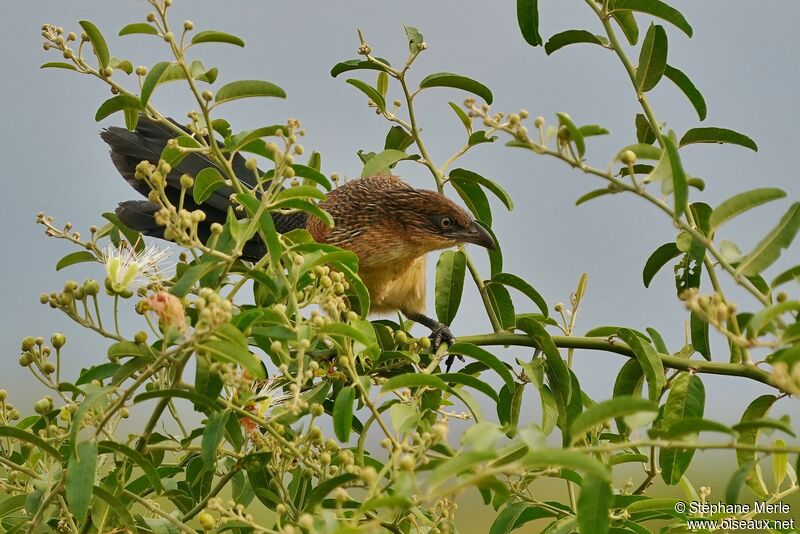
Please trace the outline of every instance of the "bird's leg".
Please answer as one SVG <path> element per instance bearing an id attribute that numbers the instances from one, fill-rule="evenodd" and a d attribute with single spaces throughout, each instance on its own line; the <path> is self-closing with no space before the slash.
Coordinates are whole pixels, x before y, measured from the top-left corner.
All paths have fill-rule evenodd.
<path id="1" fill-rule="evenodd" d="M 436 320 L 421 313 L 413 312 L 406 312 L 405 315 L 410 319 L 430 329 L 431 348 L 434 355 L 443 342 L 450 346 L 455 342 L 455 337 L 447 325 Z M 450 354 L 445 361 L 446 369 L 448 373 L 456 355 Z M 459 359 L 463 361 L 463 357 L 459 355 Z"/>

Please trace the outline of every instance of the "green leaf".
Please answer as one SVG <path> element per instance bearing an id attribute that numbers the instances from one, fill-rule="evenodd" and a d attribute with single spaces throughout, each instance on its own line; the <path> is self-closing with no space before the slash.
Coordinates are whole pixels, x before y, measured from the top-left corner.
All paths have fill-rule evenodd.
<path id="1" fill-rule="evenodd" d="M 346 82 L 357 88 L 369 98 L 371 102 L 375 104 L 378 110 L 382 113 L 386 110 L 385 98 L 373 87 L 362 80 L 354 79 L 347 79 Z"/>
<path id="2" fill-rule="evenodd" d="M 745 484 L 758 496 L 764 498 L 769 495 L 769 491 L 764 482 L 757 452 L 738 449 L 736 452 L 737 462 L 741 469 L 746 470 Z M 778 398 L 772 395 L 763 395 L 752 401 L 743 414 L 740 423 L 746 423 L 763 419 Z M 755 426 L 742 429 L 736 443 L 741 445 L 752 446 L 757 445 L 761 427 Z"/>
<path id="3" fill-rule="evenodd" d="M 426 76 L 420 83 L 419 88 L 423 89 L 435 87 L 447 87 L 460 89 L 476 95 L 483 99 L 488 104 L 492 104 L 493 100 L 493 95 L 489 88 L 479 82 L 464 76 L 447 72 L 440 72 Z"/>
<path id="4" fill-rule="evenodd" d="M 386 392 L 402 388 L 429 387 L 444 391 L 447 390 L 447 386 L 443 380 L 434 375 L 415 373 L 394 376 L 388 380 L 382 385 L 381 392 Z"/>
<path id="5" fill-rule="evenodd" d="M 170 64 L 169 62 L 159 62 L 152 67 L 148 72 L 143 82 L 142 86 L 140 99 L 143 106 L 146 106 L 155 88 L 159 83 Z"/>
<path id="6" fill-rule="evenodd" d="M 333 424 L 336 437 L 342 442 L 348 442 L 352 426 L 353 412 L 353 407 L 355 399 L 356 391 L 353 386 L 346 386 L 340 390 L 335 399 L 333 411 Z"/>
<path id="7" fill-rule="evenodd" d="M 794 280 L 800 282 L 800 265 L 791 268 L 785 271 L 774 278 L 770 285 L 773 289 L 781 285 Z"/>
<path id="8" fill-rule="evenodd" d="M 207 167 L 199 172 L 195 178 L 194 185 L 192 189 L 192 196 L 196 204 L 201 204 L 207 200 L 216 190 L 225 185 L 225 180 L 219 171 L 216 167 Z"/>
<path id="9" fill-rule="evenodd" d="M 472 120 L 461 107 L 453 102 L 447 102 L 454 111 L 464 126 L 468 134 L 472 134 Z"/>
<path id="10" fill-rule="evenodd" d="M 194 284 L 204 276 L 219 266 L 215 261 L 203 261 L 188 268 L 178 279 L 170 290 L 170 293 L 180 298 L 186 296 Z"/>
<path id="11" fill-rule="evenodd" d="M 514 209 L 513 201 L 510 195 L 500 186 L 493 181 L 482 176 L 472 171 L 461 168 L 457 168 L 450 171 L 449 175 L 451 179 L 456 179 L 456 181 L 471 181 L 479 184 L 494 194 L 504 205 L 510 211 Z"/>
<path id="12" fill-rule="evenodd" d="M 467 145 L 471 147 L 479 144 L 486 143 L 490 143 L 494 142 L 497 138 L 497 136 L 493 136 L 487 137 L 485 130 L 479 130 L 474 132 L 469 136 Z"/>
<path id="13" fill-rule="evenodd" d="M 202 31 L 194 35 L 191 40 L 191 45 L 211 42 L 226 43 L 235 45 L 243 48 L 245 45 L 244 41 L 237 36 L 223 32 L 214 30 L 205 30 L 207 31 Z"/>
<path id="14" fill-rule="evenodd" d="M 579 391 L 572 391 L 572 381 L 567 367 L 551 337 L 542 324 L 532 319 L 522 317 L 517 323 L 517 328 L 526 333 L 534 342 L 539 349 L 544 353 L 547 363 L 545 370 L 547 375 L 551 391 L 562 407 L 568 406 L 573 395 L 580 395 Z"/>
<path id="15" fill-rule="evenodd" d="M 77 444 L 77 455 L 71 458 L 67 466 L 66 475 L 66 498 L 71 512 L 80 526 L 86 519 L 91 501 L 97 468 L 98 450 L 97 443 L 91 439 Z"/>
<path id="16" fill-rule="evenodd" d="M 367 60 L 354 59 L 338 63 L 333 67 L 330 73 L 332 77 L 335 77 L 342 73 L 354 70 L 374 70 L 383 71 L 383 68 L 375 63 Z M 378 60 L 389 66 L 389 62 L 382 58 L 375 58 Z"/>
<path id="17" fill-rule="evenodd" d="M 648 385 L 649 399 L 657 402 L 666 383 L 666 380 L 662 361 L 651 344 L 642 339 L 631 330 L 626 328 L 621 328 L 618 332 L 619 337 L 632 349 L 637 360 L 643 369 Z"/>
<path id="18" fill-rule="evenodd" d="M 571 441 L 573 445 L 584 437 L 589 431 L 610 419 L 622 417 L 642 412 L 658 413 L 658 403 L 637 397 L 625 396 L 620 396 L 599 403 L 589 408 L 573 420 L 570 429 Z"/>
<path id="19" fill-rule="evenodd" d="M 641 113 L 637 113 L 635 117 L 635 122 L 637 139 L 639 143 L 651 144 L 655 142 L 656 136 L 648 119 Z"/>
<path id="20" fill-rule="evenodd" d="M 773 454 L 773 462 L 772 466 L 773 474 L 773 478 L 776 490 L 780 488 L 788 473 L 789 465 L 788 454 L 785 452 L 777 452 Z M 773 445 L 777 448 L 785 449 L 786 445 L 785 441 L 781 439 L 776 439 Z"/>
<path id="21" fill-rule="evenodd" d="M 206 468 L 213 472 L 216 466 L 217 460 L 217 451 L 225 435 L 225 427 L 231 414 L 231 410 L 223 410 L 221 411 L 216 411 L 209 415 L 203 430 L 201 445 L 201 457 Z"/>
<path id="22" fill-rule="evenodd" d="M 61 456 L 58 450 L 40 437 L 30 432 L 11 426 L 0 426 L 0 437 L 5 437 L 27 443 L 50 455 L 56 460 L 61 461 Z"/>
<path id="23" fill-rule="evenodd" d="M 577 506 L 577 515 L 581 534 L 605 534 L 609 532 L 610 519 L 609 512 L 612 506 L 614 497 L 609 480 L 591 475 L 584 477 Z"/>
<path id="24" fill-rule="evenodd" d="M 585 125 L 578 128 L 581 134 L 584 138 L 593 136 L 606 135 L 610 133 L 607 129 L 599 125 Z"/>
<path id="25" fill-rule="evenodd" d="M 753 208 L 771 201 L 786 197 L 786 192 L 777 188 L 760 188 L 738 194 L 724 201 L 718 206 L 713 211 L 710 218 L 710 230 L 712 233 L 723 224 L 727 221 Z"/>
<path id="26" fill-rule="evenodd" d="M 655 347 L 658 352 L 664 354 L 668 354 L 669 352 L 663 338 L 659 332 L 653 328 L 647 326 L 646 330 L 650 337 Z"/>
<path id="27" fill-rule="evenodd" d="M 672 426 L 686 419 L 699 419 L 703 417 L 705 398 L 705 390 L 702 382 L 696 375 L 688 373 L 680 373 L 673 382 L 665 405 L 661 428 L 668 432 Z M 670 485 L 677 484 L 691 463 L 695 449 L 668 449 L 662 448 L 659 452 L 659 464 L 663 480 Z"/>
<path id="28" fill-rule="evenodd" d="M 276 230 L 271 215 L 265 211 L 261 216 L 259 221 L 266 243 L 271 262 L 274 266 L 279 266 L 282 253 L 282 246 Z M 237 194 L 237 200 L 244 205 L 250 216 L 254 216 L 258 212 L 261 202 L 252 195 L 252 194 Z"/>
<path id="29" fill-rule="evenodd" d="M 409 51 L 412 53 L 417 53 L 419 50 L 419 45 L 424 42 L 424 38 L 417 28 L 410 26 L 404 25 L 404 30 L 408 40 L 409 46 Z"/>
<path id="30" fill-rule="evenodd" d="M 756 429 L 765 429 L 763 428 L 780 430 L 793 437 L 797 436 L 789 424 L 782 420 L 766 418 L 761 419 L 758 419 L 743 421 L 732 426 L 732 429 L 738 432 L 742 433 L 749 430 Z"/>
<path id="31" fill-rule="evenodd" d="M 199 345 L 198 349 L 207 354 L 213 359 L 221 361 L 240 365 L 257 378 L 265 378 L 265 372 L 261 360 L 248 350 L 247 338 L 235 327 L 229 323 L 222 323 L 209 338 Z"/>
<path id="32" fill-rule="evenodd" d="M 675 243 L 671 242 L 661 246 L 654 251 L 647 260 L 643 270 L 643 281 L 645 288 L 649 286 L 656 273 L 669 261 L 681 255 L 681 252 Z"/>
<path id="33" fill-rule="evenodd" d="M 619 160 L 621 155 L 626 151 L 630 150 L 636 155 L 638 159 L 660 160 L 662 156 L 662 149 L 646 143 L 639 143 L 627 146 L 618 152 L 615 159 Z"/>
<path id="34" fill-rule="evenodd" d="M 800 228 L 800 201 L 792 205 L 773 230 L 761 241 L 754 248 L 740 263 L 736 271 L 748 277 L 759 273 L 771 265 L 779 258 L 782 249 L 789 246 Z"/>
<path id="35" fill-rule="evenodd" d="M 668 43 L 666 33 L 663 26 L 651 24 L 646 34 L 639 56 L 639 64 L 636 70 L 636 84 L 639 91 L 646 92 L 651 90 L 657 85 L 664 73 L 666 65 L 668 48 Z"/>
<path id="36" fill-rule="evenodd" d="M 666 154 L 668 155 L 672 176 L 674 202 L 675 218 L 679 218 L 686 211 L 688 202 L 688 186 L 687 177 L 683 169 L 677 147 L 671 136 L 665 136 L 664 141 Z"/>
<path id="37" fill-rule="evenodd" d="M 483 393 L 496 402 L 498 401 L 498 394 L 491 386 L 474 376 L 462 373 L 440 373 L 436 375 L 442 380 L 448 383 L 454 383 L 475 389 Z"/>
<path id="38" fill-rule="evenodd" d="M 209 398 L 192 391 L 177 389 L 165 389 L 163 390 L 157 390 L 147 391 L 134 397 L 133 403 L 137 404 L 148 400 L 155 399 L 170 398 L 168 399 L 180 398 L 188 400 L 210 411 L 215 411 L 221 409 L 215 400 Z"/>
<path id="39" fill-rule="evenodd" d="M 389 149 L 381 152 L 367 161 L 361 173 L 361 177 L 367 177 L 375 175 L 382 175 L 390 172 L 390 167 L 399 161 L 409 158 L 407 153 L 399 150 Z"/>
<path id="40" fill-rule="evenodd" d="M 516 314 L 513 301 L 508 290 L 505 286 L 498 284 L 489 284 L 485 287 L 487 297 L 500 322 L 500 326 L 505 329 L 509 330 L 515 328 L 516 318 Z"/>
<path id="41" fill-rule="evenodd" d="M 540 46 L 543 42 L 539 30 L 539 23 L 538 0 L 517 0 L 516 5 L 517 21 L 523 37 L 528 44 L 532 46 Z"/>
<path id="42" fill-rule="evenodd" d="M 618 23 L 630 45 L 635 46 L 638 41 L 639 32 L 636 20 L 633 14 L 628 11 L 613 11 L 611 14 L 615 21 Z"/>
<path id="43" fill-rule="evenodd" d="M 79 263 L 99 261 L 95 255 L 88 251 L 76 251 L 78 252 L 71 253 L 61 258 L 56 265 L 56 270 L 58 271 L 66 267 Z"/>
<path id="44" fill-rule="evenodd" d="M 518 290 L 525 295 L 534 303 L 535 303 L 545 317 L 549 316 L 549 310 L 546 302 L 536 289 L 523 279 L 511 273 L 498 273 L 492 277 L 492 282 L 499 283 Z"/>
<path id="45" fill-rule="evenodd" d="M 448 350 L 452 354 L 459 354 L 467 356 L 480 362 L 496 372 L 503 380 L 511 392 L 515 387 L 514 377 L 506 365 L 494 355 L 484 349 L 468 343 L 457 342 Z"/>
<path id="46" fill-rule="evenodd" d="M 82 20 L 79 23 L 88 37 L 93 49 L 93 51 L 99 62 L 100 68 L 103 69 L 108 66 L 110 58 L 109 50 L 106 42 L 99 29 L 91 22 L 87 20 Z"/>
<path id="47" fill-rule="evenodd" d="M 386 137 L 384 145 L 384 149 L 393 149 L 401 151 L 405 151 L 414 142 L 413 138 L 403 127 L 395 125 L 391 127 Z"/>
<path id="48" fill-rule="evenodd" d="M 491 226 L 492 220 L 491 208 L 486 195 L 479 185 L 466 179 L 458 178 L 451 178 L 450 182 L 451 184 L 477 220 Z"/>
<path id="49" fill-rule="evenodd" d="M 522 464 L 526 467 L 539 467 L 549 469 L 559 467 L 571 469 L 584 472 L 588 475 L 592 475 L 607 482 L 611 482 L 611 473 L 608 467 L 591 456 L 575 451 L 560 449 L 543 449 L 531 451 L 522 461 Z"/>
<path id="50" fill-rule="evenodd" d="M 610 194 L 612 192 L 607 188 L 593 190 L 583 195 L 576 200 L 575 205 L 578 206 L 595 198 Z"/>
<path id="51" fill-rule="evenodd" d="M 687 418 L 673 424 L 666 430 L 660 431 L 658 435 L 667 439 L 675 439 L 683 437 L 687 435 L 695 435 L 701 432 L 718 432 L 728 434 L 734 437 L 738 435 L 736 431 L 729 427 L 715 421 L 699 418 Z"/>
<path id="52" fill-rule="evenodd" d="M 742 485 L 748 480 L 756 464 L 751 462 L 743 465 L 732 475 L 726 487 L 725 496 L 725 503 L 732 505 L 739 503 L 739 496 Z"/>
<path id="53" fill-rule="evenodd" d="M 546 54 L 549 55 L 565 46 L 572 44 L 581 43 L 594 44 L 602 46 L 607 45 L 607 39 L 585 30 L 567 30 L 551 36 L 544 47 Z"/>
<path id="54" fill-rule="evenodd" d="M 271 82 L 260 80 L 240 80 L 223 85 L 217 92 L 215 96 L 216 104 L 237 99 L 253 97 L 271 97 L 286 98 L 286 94 L 284 90 Z"/>
<path id="55" fill-rule="evenodd" d="M 285 200 L 296 198 L 307 199 L 311 198 L 317 200 L 322 201 L 326 198 L 325 194 L 314 186 L 296 185 L 280 191 L 276 197 L 276 202 L 279 203 Z"/>
<path id="56" fill-rule="evenodd" d="M 523 512 L 529 509 L 529 504 L 522 502 L 512 502 L 502 509 L 495 519 L 490 529 L 489 534 L 507 534 L 517 527 L 517 522 Z"/>
<path id="57" fill-rule="evenodd" d="M 638 361 L 634 358 L 625 362 L 617 375 L 613 389 L 613 398 L 617 397 L 634 396 L 638 398 L 641 396 L 641 392 L 644 381 L 644 371 Z M 622 417 L 616 419 L 616 424 L 620 434 L 627 434 L 631 431 Z"/>
<path id="58" fill-rule="evenodd" d="M 353 481 L 359 479 L 357 475 L 350 473 L 346 473 L 331 478 L 324 481 L 315 486 L 309 494 L 304 505 L 304 510 L 312 510 L 323 502 L 325 497 L 331 493 L 335 489 L 343 486 Z M 345 534 L 355 534 L 355 532 L 338 529 L 336 530 Z"/>
<path id="59" fill-rule="evenodd" d="M 110 98 L 101 104 L 96 113 L 95 120 L 98 122 L 116 112 L 129 109 L 137 111 L 143 111 L 144 107 L 139 99 L 136 96 L 120 94 Z"/>
<path id="60" fill-rule="evenodd" d="M 102 501 L 111 509 L 126 528 L 124 530 L 131 532 L 135 532 L 138 530 L 132 515 L 123 502 L 111 493 L 100 487 L 94 486 L 92 490 L 94 497 Z"/>
<path id="61" fill-rule="evenodd" d="M 705 358 L 706 360 L 711 361 L 711 357 L 709 335 L 709 324 L 701 318 L 696 313 L 692 312 L 690 315 L 690 325 L 691 343 L 695 350 Z"/>
<path id="62" fill-rule="evenodd" d="M 118 35 L 121 36 L 133 34 L 143 34 L 158 35 L 158 31 L 155 27 L 150 24 L 146 23 L 133 23 L 125 26 L 120 30 Z"/>
<path id="63" fill-rule="evenodd" d="M 560 125 L 566 127 L 570 135 L 570 140 L 574 142 L 579 156 L 584 156 L 585 152 L 585 144 L 582 133 L 581 133 L 568 114 L 559 112 L 560 113 L 556 113 Z"/>
<path id="64" fill-rule="evenodd" d="M 99 454 L 113 452 L 121 454 L 138 466 L 142 471 L 149 481 L 153 489 L 160 493 L 162 489 L 161 480 L 155 468 L 148 458 L 141 453 L 121 443 L 110 441 L 101 441 L 98 445 Z"/>
<path id="65" fill-rule="evenodd" d="M 218 70 L 216 67 L 206 70 L 202 63 L 198 60 L 193 60 L 190 65 L 189 69 L 192 77 L 195 81 L 200 81 L 208 83 L 214 83 L 218 74 Z M 160 83 L 164 83 L 186 79 L 186 74 L 182 65 L 177 62 L 170 62 L 160 79 Z"/>
<path id="66" fill-rule="evenodd" d="M 615 0 L 614 6 L 614 10 L 628 10 L 645 13 L 667 21 L 674 25 L 686 33 L 690 38 L 692 35 L 692 28 L 681 13 L 677 10 L 659 0 Z"/>
<path id="67" fill-rule="evenodd" d="M 459 307 L 463 290 L 466 267 L 466 257 L 462 251 L 455 251 L 450 250 L 442 252 L 436 265 L 435 306 L 438 320 L 446 325 L 450 325 L 455 317 Z"/>
<path id="68" fill-rule="evenodd" d="M 73 65 L 68 63 L 62 62 L 48 62 L 41 65 L 40 68 L 44 69 L 45 68 L 57 68 L 69 70 L 77 71 L 77 68 Z"/>
<path id="69" fill-rule="evenodd" d="M 750 138 L 745 135 L 729 129 L 714 127 L 705 127 L 701 128 L 692 128 L 686 132 L 680 141 L 680 147 L 696 143 L 706 143 L 733 144 L 745 147 L 754 151 L 758 150 L 757 144 Z"/>
<path id="70" fill-rule="evenodd" d="M 706 119 L 707 112 L 707 107 L 703 96 L 686 74 L 671 65 L 667 64 L 664 71 L 664 75 L 676 85 L 686 96 L 696 111 L 701 122 Z"/>

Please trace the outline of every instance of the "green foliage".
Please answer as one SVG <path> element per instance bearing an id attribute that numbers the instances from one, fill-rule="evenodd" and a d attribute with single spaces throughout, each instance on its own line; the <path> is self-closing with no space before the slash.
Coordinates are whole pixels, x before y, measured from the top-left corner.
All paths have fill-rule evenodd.
<path id="1" fill-rule="evenodd" d="M 659 478 L 700 500 L 686 475 L 697 449 L 734 449 L 738 466 L 725 491 L 728 502 L 736 502 L 744 488 L 773 503 L 800 489 L 791 460 L 800 450 L 779 438 L 765 445 L 768 433 L 796 434 L 791 420 L 768 417 L 772 406 L 800 390 L 800 303 L 778 289 L 800 281 L 800 266 L 787 267 L 767 284 L 763 276 L 800 231 L 800 203 L 792 204 L 777 225 L 745 256 L 732 241 L 717 242 L 716 231 L 754 207 L 786 197 L 782 190 L 764 187 L 735 195 L 715 207 L 689 198 L 705 185 L 687 173 L 680 152 L 695 143 L 730 143 L 757 150 L 750 137 L 724 128 L 691 128 L 680 138 L 655 120 L 648 93 L 666 76 L 684 93 L 703 121 L 707 110 L 704 97 L 684 73 L 668 64 L 667 28 L 652 23 L 638 46 L 642 14 L 665 21 L 691 36 L 692 28 L 680 12 L 660 0 L 615 0 L 586 3 L 598 18 L 593 28 L 563 31 L 546 40 L 546 55 L 578 42 L 612 49 L 618 55 L 642 112 L 635 115 L 636 137 L 621 139 L 604 164 L 594 168 L 586 159 L 595 137 L 610 133 L 600 124 L 581 125 L 562 112 L 553 126 L 527 112 L 493 113 L 491 89 L 467 76 L 438 71 L 413 82 L 411 66 L 429 48 L 418 28 L 404 26 L 409 52 L 400 69 L 376 56 L 360 31 L 360 59 L 339 62 L 330 73 L 378 74 L 376 86 L 355 77 L 347 80 L 391 126 L 383 143 L 359 151 L 365 177 L 392 172 L 399 161 L 413 160 L 427 167 L 438 192 L 456 193 L 495 240 L 486 276 L 463 247 L 441 253 L 436 267 L 435 310 L 440 322 L 450 325 L 460 316 L 486 314 L 491 333 L 459 336 L 456 343 L 432 353 L 429 339 L 411 337 L 404 322 L 367 319 L 371 300 L 354 253 L 316 242 L 305 229 L 278 234 L 272 214 L 302 212 L 331 227 L 336 221 L 318 206 L 339 178 L 323 174 L 321 156 L 313 151 L 306 166 L 295 162 L 305 130 L 296 119 L 240 132 L 217 114 L 221 102 L 258 97 L 287 97 L 278 85 L 264 80 L 238 80 L 214 89 L 220 69 L 184 57 L 187 49 L 207 42 L 245 46 L 241 37 L 215 30 L 197 31 L 189 20 L 180 39 L 171 31 L 166 0 L 148 0 L 154 13 L 118 33 L 162 40 L 169 56 L 148 69 L 136 68 L 137 84 L 118 80 L 133 73 L 132 61 L 114 57 L 99 27 L 82 20 L 81 48 L 69 47 L 78 37 L 46 24 L 44 42 L 66 60 L 42 65 L 74 71 L 108 85 L 114 94 L 95 112 L 98 121 L 121 111 L 127 128 L 134 129 L 142 112 L 174 135 L 158 161 L 140 163 L 136 173 L 158 205 L 158 223 L 183 252 L 173 272 L 158 265 L 162 255 L 112 213 L 84 239 L 58 227 L 43 213 L 37 218 L 51 236 L 67 240 L 78 248 L 56 262 L 56 270 L 96 261 L 105 280 L 70 281 L 41 301 L 109 341 L 107 360 L 87 357 L 79 377 L 62 376 L 61 359 L 71 357 L 64 334 L 22 340 L 19 362 L 51 390 L 25 419 L 0 391 L 0 435 L 3 439 L 0 525 L 8 531 L 62 529 L 78 532 L 315 532 L 335 534 L 362 532 L 457 532 L 456 500 L 473 488 L 496 513 L 490 534 L 535 528 L 549 532 L 607 533 L 684 530 L 687 517 L 672 500 L 644 493 Z M 500 136 L 533 155 L 555 158 L 605 183 L 578 198 L 577 204 L 613 193 L 639 197 L 655 207 L 675 234 L 644 262 L 643 283 L 649 287 L 658 271 L 672 262 L 680 302 L 658 304 L 685 306 L 690 342 L 671 353 L 658 330 L 604 325 L 574 334 L 589 278 L 582 276 L 567 303 L 550 306 L 535 285 L 504 268 L 500 242 L 491 230 L 493 201 L 512 211 L 513 199 L 500 184 L 472 170 L 451 167 L 470 150 L 488 150 Z M 428 88 L 469 92 L 463 108 L 444 99 L 461 123 L 453 155 L 443 163 L 432 160 L 424 141 L 415 99 Z M 704 373 L 763 383 L 776 391 L 753 400 L 734 427 L 705 418 Z M 591 399 L 571 365 L 583 350 L 600 350 L 626 357 L 608 399 Z M 159 85 L 183 81 L 192 111 L 185 131 L 164 118 L 156 105 Z M 164 193 L 164 178 L 191 153 L 205 157 L 208 167 L 180 178 L 181 200 L 175 204 Z M 526 43 L 542 45 L 537 0 L 517 0 L 517 24 Z M 186 207 L 216 203 L 223 192 L 235 200 L 226 217 L 203 231 L 204 212 Z M 568 490 L 563 500 L 530 489 L 542 479 L 558 479 Z M 620 488 L 619 465 L 641 463 L 645 474 Z M 479 293 L 484 310 L 465 310 L 460 298 L 471 289 Z M 127 305 L 144 317 L 136 325 L 120 325 L 119 310 Z M 616 35 L 618 27 L 639 55 L 635 68 Z M 264 246 L 256 262 L 241 259 L 252 239 Z M 539 397 L 542 418 L 528 418 L 532 394 Z M 730 353 L 711 347 L 712 336 L 725 336 Z M 723 433 L 728 441 L 700 441 L 700 433 Z M 450 372 L 444 361 L 457 354 L 466 360 Z M 766 482 L 760 464 L 769 457 L 774 477 Z M 489 346 L 513 346 L 514 358 L 493 350 Z M 732 293 L 749 298 L 740 305 L 725 296 Z M 659 326 L 683 334 L 685 324 Z M 145 417 L 120 426 L 134 412 Z M 243 157 L 248 176 L 236 175 Z"/>

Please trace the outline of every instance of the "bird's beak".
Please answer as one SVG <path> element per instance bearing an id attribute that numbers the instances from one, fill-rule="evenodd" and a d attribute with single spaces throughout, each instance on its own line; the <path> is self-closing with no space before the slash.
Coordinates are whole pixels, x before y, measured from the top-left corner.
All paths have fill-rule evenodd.
<path id="1" fill-rule="evenodd" d="M 496 246 L 495 242 L 491 234 L 480 224 L 476 221 L 473 221 L 471 225 L 460 234 L 459 238 L 464 242 L 478 245 L 490 250 L 494 250 Z"/>

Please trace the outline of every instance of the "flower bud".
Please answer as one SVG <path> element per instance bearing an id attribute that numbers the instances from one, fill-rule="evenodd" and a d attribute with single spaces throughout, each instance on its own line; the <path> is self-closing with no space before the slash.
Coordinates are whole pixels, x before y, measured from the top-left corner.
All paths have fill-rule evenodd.
<path id="1" fill-rule="evenodd" d="M 203 91 L 202 91 L 201 95 L 204 100 L 209 101 L 213 99 L 214 97 L 213 92 L 209 90 L 205 90 Z"/>
<path id="2" fill-rule="evenodd" d="M 135 70 L 135 73 L 140 76 L 145 76 L 147 73 L 147 68 L 144 66 L 137 66 Z"/>
<path id="3" fill-rule="evenodd" d="M 633 151 L 629 150 L 624 150 L 620 156 L 620 160 L 623 164 L 627 165 L 631 165 L 635 164 L 636 160 L 636 155 Z"/>
<path id="4" fill-rule="evenodd" d="M 183 24 L 183 28 L 187 31 L 191 31 L 194 27 L 194 23 L 190 20 L 186 20 Z"/>
<path id="5" fill-rule="evenodd" d="M 534 125 L 536 128 L 540 128 L 544 126 L 545 122 L 545 119 L 541 116 L 537 116 L 534 120 Z"/>
<path id="6" fill-rule="evenodd" d="M 216 522 L 214 518 L 210 513 L 206 512 L 201 512 L 198 516 L 198 520 L 201 527 L 205 530 L 213 530 L 216 526 Z"/>
<path id="7" fill-rule="evenodd" d="M 43 415 L 47 414 L 52 410 L 53 404 L 52 399 L 48 397 L 44 397 L 36 402 L 34 405 L 34 409 L 38 414 Z"/>
<path id="8" fill-rule="evenodd" d="M 54 348 L 59 349 L 64 346 L 66 342 L 66 338 L 64 334 L 56 332 L 52 335 L 51 339 L 51 343 Z"/>
<path id="9" fill-rule="evenodd" d="M 414 458 L 411 455 L 405 454 L 399 459 L 399 465 L 401 470 L 410 471 L 414 468 L 415 462 Z"/>
<path id="10" fill-rule="evenodd" d="M 27 336 L 29 337 L 24 338 L 22 342 L 21 347 L 23 351 L 28 351 L 33 348 L 35 344 L 35 339 L 31 336 Z"/>
<path id="11" fill-rule="evenodd" d="M 181 188 L 185 189 L 189 189 L 193 186 L 194 182 L 193 178 L 189 175 L 187 174 L 183 174 L 180 178 L 180 184 Z"/>

